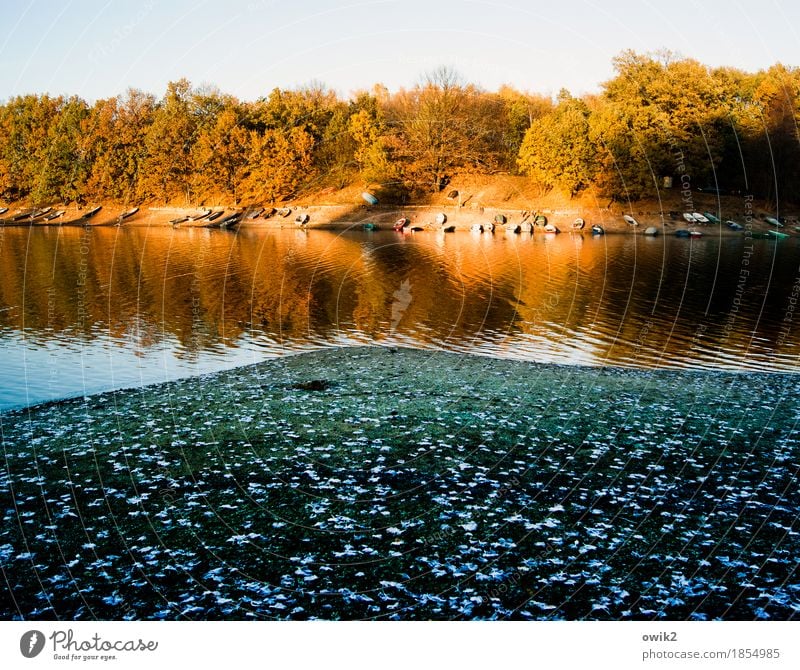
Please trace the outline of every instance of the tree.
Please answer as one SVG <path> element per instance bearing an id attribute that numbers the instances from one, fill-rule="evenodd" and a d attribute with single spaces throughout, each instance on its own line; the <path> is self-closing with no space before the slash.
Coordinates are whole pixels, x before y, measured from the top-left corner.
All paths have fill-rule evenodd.
<path id="1" fill-rule="evenodd" d="M 309 133 L 301 128 L 293 128 L 288 131 L 268 130 L 262 135 L 256 132 L 251 132 L 251 141 L 253 149 L 253 160 L 250 173 L 245 181 L 244 187 L 249 197 L 259 201 L 275 202 L 292 196 L 302 181 L 307 178 L 312 164 L 312 152 L 314 145 L 314 139 Z"/>
<path id="2" fill-rule="evenodd" d="M 573 196 L 590 184 L 594 175 L 594 146 L 589 137 L 589 110 L 585 103 L 562 90 L 557 107 L 551 112 L 534 121 L 526 133 L 519 154 L 520 169 L 548 188 L 555 186 L 562 188 Z"/>
<path id="3" fill-rule="evenodd" d="M 401 91 L 392 102 L 391 110 L 393 123 L 400 138 L 399 157 L 403 160 L 407 178 L 413 183 L 426 185 L 428 189 L 435 192 L 442 189 L 456 169 L 473 167 L 488 161 L 482 150 L 485 127 L 479 118 L 470 115 L 471 104 L 478 95 L 476 88 L 464 86 L 459 75 L 450 68 L 441 67 L 426 75 L 422 83 L 410 91 Z"/>
<path id="4" fill-rule="evenodd" d="M 84 150 L 91 163 L 91 171 L 87 179 L 86 192 L 88 197 L 97 199 L 110 198 L 125 203 L 135 200 L 140 189 L 138 184 L 146 158 L 146 136 L 153 118 L 156 102 L 152 95 L 131 88 L 124 97 L 98 101 L 84 123 L 83 144 Z"/>
<path id="5" fill-rule="evenodd" d="M 192 115 L 191 104 L 191 86 L 185 78 L 175 82 L 169 82 L 164 98 L 155 110 L 152 122 L 145 137 L 146 155 L 139 183 L 142 196 L 147 197 L 157 197 L 166 203 L 179 194 L 184 194 L 187 202 L 191 200 L 192 163 L 191 158 L 192 147 L 195 140 L 196 120 Z"/>
<path id="6" fill-rule="evenodd" d="M 197 189 L 202 192 L 221 192 L 236 204 L 241 194 L 241 185 L 250 170 L 251 135 L 242 125 L 240 115 L 235 105 L 230 104 L 217 114 L 216 119 L 200 132 L 193 151 Z"/>
<path id="7" fill-rule="evenodd" d="M 6 197 L 15 198 L 27 197 L 37 190 L 41 191 L 42 163 L 46 158 L 51 126 L 56 122 L 62 99 L 48 96 L 27 95 L 10 99 L 3 107 L 0 116 L 0 184 Z"/>

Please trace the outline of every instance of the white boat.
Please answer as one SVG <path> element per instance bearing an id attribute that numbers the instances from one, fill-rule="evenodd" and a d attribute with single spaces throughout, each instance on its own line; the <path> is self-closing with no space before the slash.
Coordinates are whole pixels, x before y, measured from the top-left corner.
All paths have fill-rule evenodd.
<path id="1" fill-rule="evenodd" d="M 554 224 L 550 223 L 549 223 L 544 227 L 544 231 L 547 233 L 557 234 L 561 232 L 560 231 Z"/>
<path id="2" fill-rule="evenodd" d="M 697 221 L 692 213 L 684 212 L 682 215 L 685 220 L 690 223 L 694 223 Z"/>
<path id="3" fill-rule="evenodd" d="M 629 225 L 634 226 L 638 226 L 639 224 L 637 220 L 632 216 L 628 215 L 623 215 L 623 218 Z"/>
<path id="4" fill-rule="evenodd" d="M 658 235 L 658 228 L 652 226 L 647 228 L 644 231 L 644 235 L 649 236 L 654 236 Z"/>
<path id="5" fill-rule="evenodd" d="M 575 230 L 581 230 L 585 227 L 585 223 L 584 219 L 579 217 L 574 220 L 572 224 L 572 229 Z"/>
<path id="6" fill-rule="evenodd" d="M 472 233 L 481 233 L 483 232 L 483 228 L 482 224 L 476 223 L 472 225 L 470 229 Z"/>
<path id="7" fill-rule="evenodd" d="M 435 220 L 437 224 L 442 225 L 447 221 L 447 217 L 445 213 L 440 213 L 436 215 L 436 219 Z"/>
<path id="8" fill-rule="evenodd" d="M 695 221 L 699 223 L 705 224 L 710 223 L 709 219 L 707 217 L 700 213 L 696 212 L 692 212 Z"/>
<path id="9" fill-rule="evenodd" d="M 512 223 L 508 223 L 504 224 L 504 229 L 505 229 L 507 233 L 518 233 L 520 232 L 520 228 L 519 224 Z"/>

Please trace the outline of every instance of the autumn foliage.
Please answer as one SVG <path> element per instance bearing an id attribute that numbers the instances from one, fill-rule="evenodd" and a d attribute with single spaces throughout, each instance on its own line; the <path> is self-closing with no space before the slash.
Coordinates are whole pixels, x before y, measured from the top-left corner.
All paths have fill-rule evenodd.
<path id="1" fill-rule="evenodd" d="M 596 94 L 576 97 L 562 90 L 555 100 L 505 87 L 490 93 L 464 81 L 453 71 L 443 67 L 425 76 L 415 87 L 391 93 L 380 85 L 345 99 L 317 84 L 294 90 L 276 90 L 253 102 L 240 101 L 213 88 L 194 88 L 186 79 L 170 83 L 161 100 L 137 90 L 90 105 L 80 98 L 28 95 L 11 98 L 0 106 L 0 195 L 7 199 L 27 198 L 36 202 L 113 200 L 121 203 L 152 202 L 187 204 L 285 201 L 305 191 L 362 183 L 406 196 L 442 190 L 457 174 L 525 174 L 542 190 L 556 189 L 573 196 L 589 189 L 614 200 L 654 196 L 666 178 L 710 191 L 751 193 L 761 198 L 795 200 L 800 174 L 800 70 L 780 65 L 755 73 L 708 66 L 667 53 L 644 55 L 626 51 L 615 59 L 616 75 Z"/>

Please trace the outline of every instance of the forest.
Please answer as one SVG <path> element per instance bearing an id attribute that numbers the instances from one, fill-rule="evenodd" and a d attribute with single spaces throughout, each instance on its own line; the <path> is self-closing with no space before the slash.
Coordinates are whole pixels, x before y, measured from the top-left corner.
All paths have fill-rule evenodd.
<path id="1" fill-rule="evenodd" d="M 796 201 L 800 166 L 800 69 L 779 64 L 753 74 L 725 66 L 715 68 L 666 52 L 642 54 L 627 50 L 614 59 L 614 76 L 597 93 L 576 97 L 564 89 L 554 96 L 524 92 L 507 85 L 492 93 L 465 81 L 452 68 L 442 67 L 423 76 L 416 86 L 390 93 L 382 84 L 345 98 L 317 83 L 290 90 L 275 89 L 255 101 L 241 101 L 209 85 L 196 87 L 184 79 L 169 83 L 162 98 L 137 90 L 91 104 L 77 96 L 24 95 L 6 99 L 0 107 L 0 196 L 7 200 L 140 203 L 281 202 L 305 193 L 357 184 L 379 188 L 385 199 L 406 202 L 443 189 L 456 174 L 524 174 L 542 194 L 554 189 L 574 197 L 586 191 L 614 201 L 654 197 L 667 178 L 676 186 L 722 193 L 747 193 L 771 202 Z"/>

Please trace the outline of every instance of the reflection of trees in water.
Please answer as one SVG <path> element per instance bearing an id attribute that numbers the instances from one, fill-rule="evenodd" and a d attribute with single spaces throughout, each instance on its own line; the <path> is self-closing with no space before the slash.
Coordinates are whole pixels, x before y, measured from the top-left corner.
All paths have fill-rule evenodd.
<path id="1" fill-rule="evenodd" d="M 420 234 L 414 237 L 380 234 L 251 230 L 232 235 L 198 229 L 92 229 L 85 238 L 82 228 L 6 229 L 0 259 L 6 272 L 0 287 L 0 327 L 23 330 L 30 339 L 92 337 L 100 331 L 143 350 L 173 338 L 186 355 L 215 346 L 232 344 L 249 332 L 285 342 L 334 337 L 338 332 L 357 333 L 373 341 L 396 335 L 430 343 L 496 342 L 511 336 L 509 347 L 586 349 L 596 361 L 629 362 L 657 357 L 662 351 L 673 357 L 699 347 L 746 350 L 752 340 L 775 343 L 797 273 L 792 246 L 757 242 L 744 265 L 745 244 L 741 240 L 701 241 L 623 237 L 488 236 Z M 785 355 L 797 351 L 796 335 L 783 333 L 780 348 Z"/>

